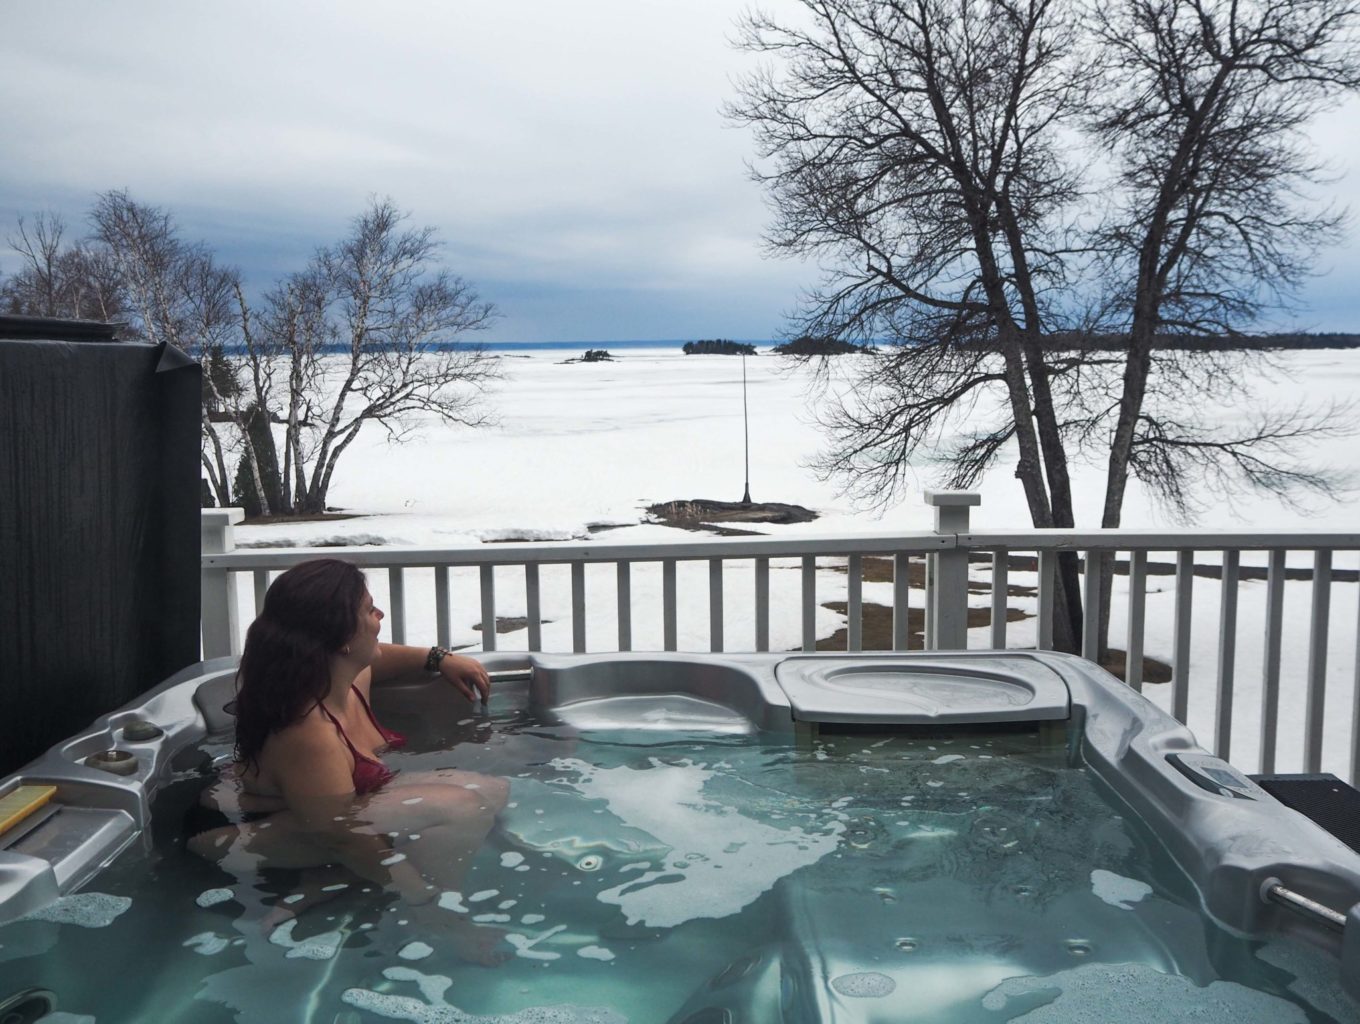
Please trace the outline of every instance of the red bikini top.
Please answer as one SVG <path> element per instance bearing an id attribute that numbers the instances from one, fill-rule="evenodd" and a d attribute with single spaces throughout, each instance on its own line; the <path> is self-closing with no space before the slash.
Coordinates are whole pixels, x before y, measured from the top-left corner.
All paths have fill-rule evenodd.
<path id="1" fill-rule="evenodd" d="M 375 791 L 392 779 L 397 773 L 377 759 L 364 754 L 355 748 L 340 723 L 324 704 L 318 702 L 318 706 L 335 727 L 354 757 L 353 782 L 356 794 L 361 795 Z M 394 748 L 405 746 L 406 738 L 401 734 L 385 728 L 377 721 L 367 700 L 357 687 L 355 691 L 370 721 L 388 746 Z"/>

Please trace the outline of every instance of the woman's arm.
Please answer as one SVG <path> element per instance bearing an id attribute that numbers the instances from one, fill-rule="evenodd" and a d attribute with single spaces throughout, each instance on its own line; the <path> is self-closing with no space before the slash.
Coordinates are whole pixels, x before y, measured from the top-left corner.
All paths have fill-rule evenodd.
<path id="1" fill-rule="evenodd" d="M 485 668 L 475 659 L 450 653 L 443 656 L 439 663 L 439 674 L 454 686 L 470 701 L 489 698 L 490 681 Z M 376 681 L 417 673 L 423 670 L 431 648 L 381 643 L 379 647 L 380 654 L 372 664 L 372 678 Z"/>

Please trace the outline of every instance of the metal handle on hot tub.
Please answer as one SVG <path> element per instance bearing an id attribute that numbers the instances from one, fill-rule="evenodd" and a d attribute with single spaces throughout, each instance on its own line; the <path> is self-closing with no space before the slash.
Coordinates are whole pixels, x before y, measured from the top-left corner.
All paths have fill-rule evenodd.
<path id="1" fill-rule="evenodd" d="M 528 680 L 532 678 L 533 672 L 533 668 L 518 669 L 493 671 L 487 673 L 489 679 L 493 682 L 504 682 Z"/>
<path id="2" fill-rule="evenodd" d="M 1285 887 L 1277 877 L 1266 878 L 1261 887 L 1261 898 L 1267 902 L 1273 902 L 1320 922 L 1338 932 L 1343 932 L 1346 925 L 1346 916 L 1322 904 Z"/>

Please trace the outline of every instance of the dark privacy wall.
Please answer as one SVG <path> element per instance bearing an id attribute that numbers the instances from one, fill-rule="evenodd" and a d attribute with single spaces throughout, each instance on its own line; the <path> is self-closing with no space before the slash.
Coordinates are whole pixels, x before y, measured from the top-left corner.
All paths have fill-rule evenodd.
<path id="1" fill-rule="evenodd" d="M 7 340 L 0 322 L 0 775 L 6 774 L 199 657 L 200 370 L 197 364 L 168 346 L 103 341 Z"/>

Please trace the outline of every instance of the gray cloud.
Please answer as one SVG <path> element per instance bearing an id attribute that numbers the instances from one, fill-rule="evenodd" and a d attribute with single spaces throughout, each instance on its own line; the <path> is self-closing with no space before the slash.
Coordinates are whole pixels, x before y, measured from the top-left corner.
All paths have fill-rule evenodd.
<path id="1" fill-rule="evenodd" d="M 731 0 L 520 0 L 516 3 L 239 2 L 210 5 L 170 0 L 11 2 L 0 5 L 0 129 L 0 223 L 47 206 L 78 219 L 96 191 L 126 186 L 138 199 L 172 208 L 184 228 L 244 267 L 257 288 L 304 260 L 315 245 L 335 239 L 372 194 L 391 196 L 421 223 L 439 226 L 451 264 L 505 308 L 497 338 L 769 336 L 813 269 L 760 257 L 759 237 L 767 217 L 760 191 L 744 174 L 752 140 L 723 122 L 718 110 L 751 58 L 727 45 L 739 7 Z M 1351 103 L 1321 126 L 1316 139 L 1341 173 L 1331 194 L 1360 209 L 1359 103 Z M 1327 255 L 1336 275 L 1355 279 L 1360 253 L 1351 247 Z M 1328 302 L 1327 327 L 1360 327 L 1357 309 Z M 779 13 L 793 10 L 792 0 L 764 4 Z"/>

